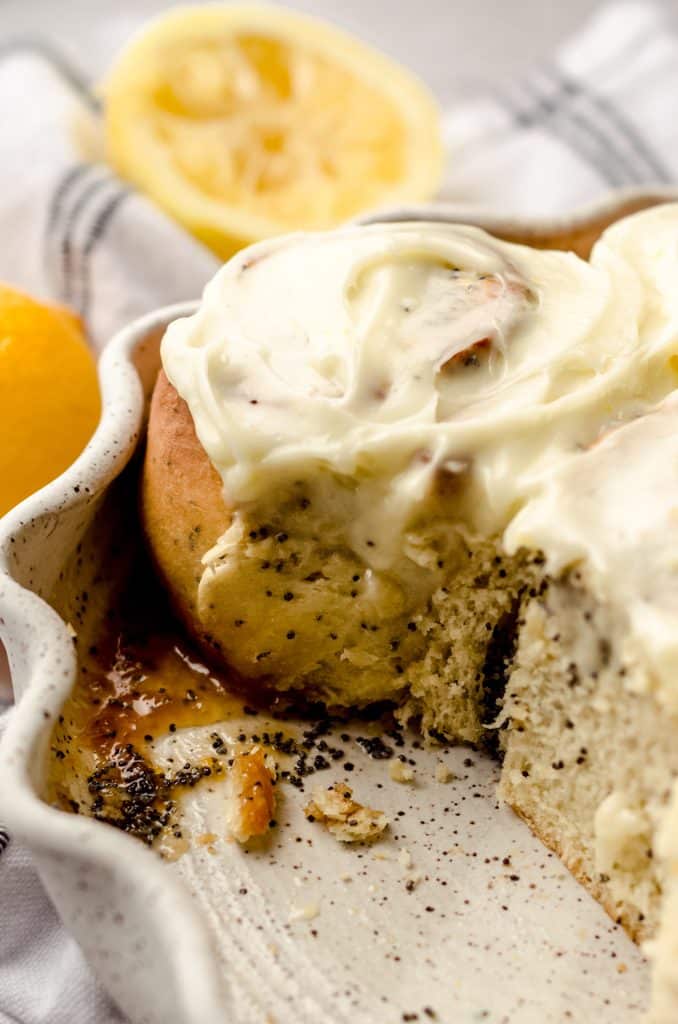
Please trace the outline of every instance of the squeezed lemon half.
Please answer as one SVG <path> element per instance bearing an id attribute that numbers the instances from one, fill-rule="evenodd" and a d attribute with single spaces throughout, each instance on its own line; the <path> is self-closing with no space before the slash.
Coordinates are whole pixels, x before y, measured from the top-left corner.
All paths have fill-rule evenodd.
<path id="1" fill-rule="evenodd" d="M 372 207 L 431 198 L 443 172 L 438 109 L 425 87 L 401 66 L 328 24 L 277 7 L 213 5 L 175 9 L 145 27 L 122 52 L 105 85 L 106 150 L 110 161 L 121 176 L 131 181 L 223 258 L 255 240 L 289 230 L 327 228 Z"/>

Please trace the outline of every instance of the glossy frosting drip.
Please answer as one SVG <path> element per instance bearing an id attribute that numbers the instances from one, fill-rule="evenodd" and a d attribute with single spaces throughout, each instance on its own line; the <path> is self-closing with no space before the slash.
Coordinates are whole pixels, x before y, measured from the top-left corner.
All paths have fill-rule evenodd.
<path id="1" fill-rule="evenodd" d="M 571 254 L 535 250 L 497 241 L 479 229 L 436 223 L 386 224 L 325 234 L 295 235 L 254 246 L 232 259 L 207 286 L 199 312 L 170 326 L 163 343 L 163 363 L 168 376 L 190 408 L 200 440 L 223 480 L 228 505 L 258 502 L 294 482 L 328 476 L 352 492 L 351 520 L 346 526 L 348 542 L 366 561 L 384 569 L 402 557 L 404 531 L 427 520 L 442 479 L 457 480 L 458 514 L 472 532 L 499 534 L 539 488 L 542 477 L 619 421 L 643 414 L 676 384 L 678 355 L 678 204 L 632 217 L 605 233 L 588 264 Z M 384 541 L 375 555 L 364 543 L 376 530 Z"/>

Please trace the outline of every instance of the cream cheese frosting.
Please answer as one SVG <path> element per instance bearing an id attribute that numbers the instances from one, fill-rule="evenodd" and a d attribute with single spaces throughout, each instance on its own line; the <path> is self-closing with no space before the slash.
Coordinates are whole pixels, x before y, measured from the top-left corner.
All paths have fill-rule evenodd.
<path id="1" fill-rule="evenodd" d="M 508 528 L 505 539 L 508 550 L 526 546 L 545 552 L 548 571 L 554 575 L 583 564 L 587 585 L 600 600 L 623 609 L 629 627 L 624 638 L 625 660 L 630 667 L 640 663 L 644 671 L 628 676 L 629 686 L 651 687 L 678 712 L 678 446 L 678 393 L 674 393 L 653 412 L 613 430 L 586 453 L 575 455 L 550 471 L 540 483 L 539 492 L 527 503 Z"/>
<path id="2" fill-rule="evenodd" d="M 463 514 L 470 531 L 498 534 L 538 490 L 543 475 L 621 420 L 642 415 L 678 382 L 678 205 L 667 205 L 630 218 L 606 232 L 587 263 L 568 253 L 535 250 L 498 241 L 474 227 L 437 223 L 382 224 L 323 234 L 294 235 L 253 246 L 228 262 L 207 287 L 198 313 L 170 325 L 162 345 L 163 365 L 171 382 L 188 404 L 201 443 L 222 478 L 227 505 L 254 503 L 292 481 L 329 473 L 361 496 L 346 527 L 350 545 L 367 561 L 384 568 L 402 554 L 402 535 L 409 525 L 426 517 L 430 496 L 441 474 L 462 477 L 467 500 Z M 376 531 L 384 541 L 375 553 L 365 543 Z"/>

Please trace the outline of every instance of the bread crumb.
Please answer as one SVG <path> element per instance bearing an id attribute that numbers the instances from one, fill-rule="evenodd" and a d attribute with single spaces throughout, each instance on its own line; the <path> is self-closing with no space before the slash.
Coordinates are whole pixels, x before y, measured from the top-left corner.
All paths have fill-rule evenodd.
<path id="1" fill-rule="evenodd" d="M 381 836 L 389 825 L 389 821 L 383 812 L 366 807 L 353 800 L 351 787 L 344 783 L 338 783 L 328 788 L 319 788 L 314 791 L 312 800 L 306 806 L 305 813 L 308 820 L 322 823 L 340 842 L 362 842 L 375 840 Z"/>
<path id="2" fill-rule="evenodd" d="M 412 871 L 413 863 L 413 859 L 410 850 L 404 847 L 400 849 L 398 856 L 398 862 L 405 872 L 405 887 L 408 892 L 412 892 L 421 880 L 422 876 L 420 872 Z"/>
<path id="3" fill-rule="evenodd" d="M 197 837 L 197 843 L 202 846 L 207 846 L 211 845 L 218 840 L 218 836 L 214 833 L 208 832 Z"/>
<path id="4" fill-rule="evenodd" d="M 389 761 L 389 775 L 392 780 L 399 783 L 410 783 L 414 781 L 414 770 L 399 759 Z"/>
<path id="5" fill-rule="evenodd" d="M 290 910 L 289 917 L 289 921 L 304 920 L 311 920 L 317 917 L 320 912 L 320 906 L 318 901 L 314 901 L 303 905 L 293 905 Z"/>
<path id="6" fill-rule="evenodd" d="M 164 860 L 171 862 L 178 860 L 185 853 L 190 849 L 190 844 L 187 838 L 180 834 L 174 834 L 170 831 L 163 834 L 155 847 L 156 850 Z"/>
<path id="7" fill-rule="evenodd" d="M 398 862 L 403 869 L 408 869 L 412 867 L 413 862 L 412 857 L 410 851 L 406 848 L 402 848 L 399 853 L 398 858 Z"/>
<path id="8" fill-rule="evenodd" d="M 237 755 L 229 772 L 229 790 L 228 821 L 231 834 L 238 842 L 243 843 L 256 836 L 264 835 L 268 830 L 274 817 L 275 809 L 275 795 L 273 784 L 276 775 L 275 764 L 270 756 L 265 754 L 261 746 L 254 746 L 250 750 Z"/>
<path id="9" fill-rule="evenodd" d="M 447 783 L 453 780 L 455 776 L 451 769 L 443 762 L 439 761 L 436 765 L 435 772 L 435 778 L 438 783 Z"/>
<path id="10" fill-rule="evenodd" d="M 628 968 L 626 964 L 622 962 L 623 963 L 619 963 L 617 967 L 617 971 L 619 974 L 623 974 L 627 972 Z"/>

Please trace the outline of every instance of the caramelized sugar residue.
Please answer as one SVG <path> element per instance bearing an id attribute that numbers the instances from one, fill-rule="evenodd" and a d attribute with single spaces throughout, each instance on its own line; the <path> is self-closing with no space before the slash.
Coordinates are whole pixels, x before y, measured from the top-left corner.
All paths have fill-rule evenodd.
<path id="1" fill-rule="evenodd" d="M 229 776 L 239 757 L 252 748 L 269 750 L 280 767 L 279 779 L 303 790 L 305 777 L 326 770 L 344 759 L 344 750 L 328 741 L 334 720 L 323 707 L 290 707 L 280 696 L 261 705 L 261 691 L 247 691 L 240 680 L 226 672 L 213 670 L 196 650 L 173 615 L 164 592 L 145 556 L 138 554 L 127 579 L 116 589 L 91 645 L 76 637 L 80 674 L 52 736 L 51 801 L 66 810 L 87 814 L 135 835 L 171 859 L 185 851 L 186 843 L 177 819 L 179 794 L 209 778 Z M 204 753 L 184 764 L 158 765 L 155 744 L 179 729 L 208 726 L 209 756 Z M 224 724 L 233 723 L 231 740 L 224 739 Z"/>
<path id="2" fill-rule="evenodd" d="M 85 662 L 87 681 L 85 698 L 90 710 L 85 728 L 92 748 L 105 757 L 109 755 L 113 747 L 130 743 L 140 746 L 150 743 L 158 736 L 186 726 L 208 725 L 243 713 L 243 700 L 227 689 L 228 682 L 217 678 L 176 632 L 166 631 L 149 635 L 143 643 L 132 641 L 123 632 L 114 637 L 115 649 L 109 657 L 102 657 L 97 648 Z"/>
<path id="3" fill-rule="evenodd" d="M 116 748 L 130 743 L 142 750 L 157 737 L 182 727 L 207 725 L 244 714 L 244 699 L 236 693 L 237 681 L 224 672 L 215 673 L 193 647 L 169 608 L 165 594 L 146 560 L 138 561 L 120 596 L 109 611 L 96 644 L 81 654 L 80 678 L 72 699 L 72 709 L 78 721 L 83 740 L 99 757 L 108 758 Z"/>
<path id="4" fill-rule="evenodd" d="M 74 691 L 66 704 L 53 736 L 54 769 L 51 780 L 51 797 L 58 805 L 78 813 L 87 813 L 134 834 L 150 844 L 172 825 L 178 791 L 197 785 L 202 779 L 226 773 L 231 752 L 218 736 L 212 745 L 215 755 L 165 771 L 153 763 L 153 742 L 182 728 L 222 723 L 256 711 L 235 690 L 236 681 L 224 673 L 215 673 L 195 651 L 172 614 L 161 587 L 145 557 L 134 559 L 135 567 L 116 594 L 96 635 L 96 642 L 83 650 L 78 647 L 79 675 Z M 180 838 L 175 827 L 174 839 Z"/>

